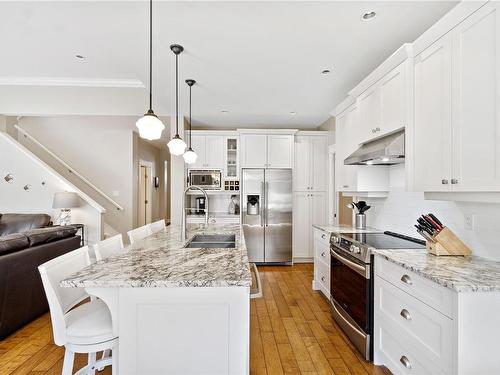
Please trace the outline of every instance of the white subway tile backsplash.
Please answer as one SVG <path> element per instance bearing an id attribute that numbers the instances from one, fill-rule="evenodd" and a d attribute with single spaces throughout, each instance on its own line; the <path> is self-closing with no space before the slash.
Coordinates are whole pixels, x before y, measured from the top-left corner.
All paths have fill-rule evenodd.
<path id="1" fill-rule="evenodd" d="M 424 200 L 424 193 L 406 192 L 398 187 L 391 190 L 387 198 L 370 198 L 366 201 L 372 207 L 367 213 L 367 225 L 384 230 L 388 230 L 412 236 L 419 237 L 414 227 L 417 218 L 422 214 L 432 212 L 447 226 L 461 238 L 472 249 L 473 254 L 493 259 L 500 261 L 500 242 L 498 234 L 500 233 L 500 204 L 494 204 L 463 202 Z M 474 216 L 474 230 L 465 229 L 465 214 Z"/>

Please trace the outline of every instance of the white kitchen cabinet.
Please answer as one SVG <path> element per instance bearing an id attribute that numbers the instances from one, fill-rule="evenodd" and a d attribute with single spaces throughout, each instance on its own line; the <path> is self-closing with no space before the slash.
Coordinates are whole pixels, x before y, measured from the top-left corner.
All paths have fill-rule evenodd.
<path id="1" fill-rule="evenodd" d="M 293 150 L 294 146 L 293 142 L 294 136 L 286 134 L 273 134 L 267 136 L 267 168 L 293 168 Z"/>
<path id="2" fill-rule="evenodd" d="M 325 134 L 317 135 L 302 135 L 299 133 L 295 137 L 295 152 L 294 175 L 294 191 L 327 191 L 327 178 L 328 174 L 327 163 L 327 157 L 328 153 L 327 146 L 327 137 Z"/>
<path id="3" fill-rule="evenodd" d="M 239 179 L 239 154 L 240 150 L 239 141 L 239 137 L 235 136 L 225 136 L 224 138 L 225 166 L 225 175 L 226 179 Z"/>
<path id="4" fill-rule="evenodd" d="M 191 143 L 193 149 L 198 155 L 196 162 L 188 166 L 191 169 L 224 169 L 224 138 L 220 135 L 213 135 L 193 134 Z"/>
<path id="5" fill-rule="evenodd" d="M 255 133 L 247 131 L 240 133 L 241 149 L 241 168 L 293 168 L 294 152 L 294 137 L 292 132 L 267 131 L 263 130 Z"/>
<path id="6" fill-rule="evenodd" d="M 411 61 L 407 60 L 395 68 L 361 94 L 357 99 L 358 115 L 358 132 L 355 136 L 358 143 L 362 143 L 389 133 L 406 126 L 407 108 L 408 104 L 407 97 L 408 88 L 407 69 Z"/>
<path id="7" fill-rule="evenodd" d="M 330 233 L 324 231 L 316 228 L 313 229 L 314 242 L 314 277 L 312 285 L 314 290 L 319 290 L 324 294 L 327 299 L 330 299 L 330 242 L 329 244 L 330 237 Z"/>
<path id="8" fill-rule="evenodd" d="M 316 192 L 312 193 L 306 192 L 295 192 L 293 196 L 293 256 L 295 261 L 311 261 L 314 256 L 314 245 L 313 224 L 323 224 L 327 222 L 327 217 L 326 210 L 327 204 L 325 192 Z"/>
<path id="9" fill-rule="evenodd" d="M 415 58 L 415 117 L 413 147 L 414 190 L 428 192 L 500 192 L 500 20 L 498 6 L 495 2 L 489 2 L 471 15 Z"/>
<path id="10" fill-rule="evenodd" d="M 415 58 L 415 122 L 413 131 L 414 155 L 414 185 L 416 190 L 423 191 L 444 191 L 449 190 L 449 186 L 451 171 L 451 162 L 450 158 L 451 148 L 451 118 L 450 114 L 451 106 L 451 35 L 447 34 L 432 45 Z"/>
<path id="11" fill-rule="evenodd" d="M 500 329 L 497 324 L 498 316 L 492 312 L 500 308 L 500 293 L 492 291 L 467 291 L 459 292 L 445 287 L 387 260 L 383 256 L 375 255 L 374 297 L 374 364 L 386 366 L 394 375 L 405 374 L 435 374 L 458 375 L 480 374 L 489 375 L 497 374 L 500 368 L 500 359 L 497 354 L 497 338 L 500 334 Z"/>

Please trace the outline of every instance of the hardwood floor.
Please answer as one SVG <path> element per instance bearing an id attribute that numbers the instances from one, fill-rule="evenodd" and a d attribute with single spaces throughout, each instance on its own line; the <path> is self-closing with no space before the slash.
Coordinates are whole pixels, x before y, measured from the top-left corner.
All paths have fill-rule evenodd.
<path id="1" fill-rule="evenodd" d="M 371 375 L 388 375 L 383 369 L 365 362 L 344 336 L 331 317 L 328 302 L 320 293 L 311 289 L 313 267 L 309 264 L 301 264 L 291 267 L 259 267 L 263 291 L 263 298 L 251 300 L 251 330 L 250 373 L 258 375 L 300 374 Z M 50 315 L 46 314 L 0 342 L 0 375 L 17 374 L 48 374 L 55 375 L 61 373 L 64 349 L 53 345 Z M 75 361 L 75 371 L 83 366 L 87 360 L 85 355 L 77 355 Z M 109 367 L 98 374 L 112 374 Z"/>

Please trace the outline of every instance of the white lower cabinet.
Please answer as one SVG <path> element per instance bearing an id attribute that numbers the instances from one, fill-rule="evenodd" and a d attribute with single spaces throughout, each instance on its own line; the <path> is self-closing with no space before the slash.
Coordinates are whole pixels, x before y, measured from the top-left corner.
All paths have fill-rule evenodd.
<path id="1" fill-rule="evenodd" d="M 306 192 L 293 192 L 293 257 L 295 261 L 312 261 L 314 254 L 314 248 L 313 244 L 314 238 L 312 225 L 316 224 L 323 224 L 327 222 L 327 214 L 326 209 L 327 205 L 326 192 L 320 192 L 310 193 Z"/>
<path id="2" fill-rule="evenodd" d="M 313 290 L 320 290 L 329 300 L 330 296 L 330 255 L 329 244 L 330 234 L 318 229 L 314 229 L 314 271 Z"/>
<path id="3" fill-rule="evenodd" d="M 377 255 L 375 259 L 374 302 L 374 364 L 384 365 L 395 375 L 401 374 L 430 375 L 487 375 L 500 374 L 500 359 L 497 342 L 500 332 L 498 313 L 500 306 L 500 292 L 457 292 L 418 275 Z"/>

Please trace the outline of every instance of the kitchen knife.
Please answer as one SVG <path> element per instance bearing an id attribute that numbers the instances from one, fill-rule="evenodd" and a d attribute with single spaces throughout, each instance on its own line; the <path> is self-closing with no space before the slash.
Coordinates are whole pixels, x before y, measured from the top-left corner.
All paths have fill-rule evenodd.
<path id="1" fill-rule="evenodd" d="M 417 220 L 417 221 L 422 227 L 427 229 L 433 232 L 435 231 L 434 227 L 429 224 L 426 220 L 420 217 Z"/>
<path id="2" fill-rule="evenodd" d="M 435 222 L 443 228 L 444 228 L 444 226 L 440 220 L 434 215 L 431 213 L 429 213 L 428 216 L 432 218 Z"/>
<path id="3" fill-rule="evenodd" d="M 426 215 L 424 215 L 424 217 L 437 231 L 441 231 L 442 229 L 442 227 L 433 220 L 430 216 Z"/>
<path id="4" fill-rule="evenodd" d="M 421 236 L 427 240 L 427 241 L 435 243 L 434 239 L 425 232 L 418 230 L 417 231 Z"/>

